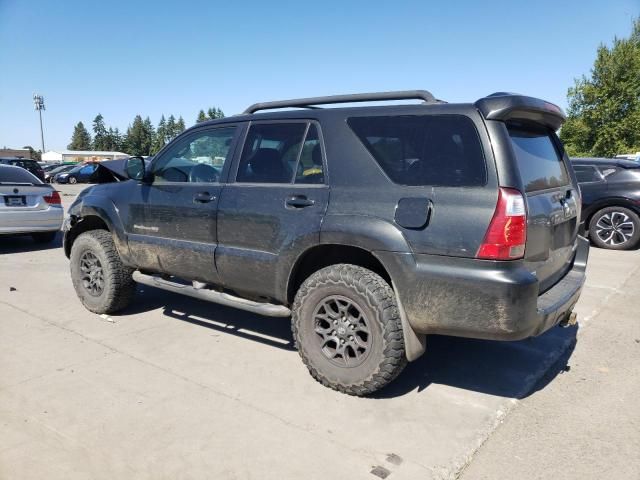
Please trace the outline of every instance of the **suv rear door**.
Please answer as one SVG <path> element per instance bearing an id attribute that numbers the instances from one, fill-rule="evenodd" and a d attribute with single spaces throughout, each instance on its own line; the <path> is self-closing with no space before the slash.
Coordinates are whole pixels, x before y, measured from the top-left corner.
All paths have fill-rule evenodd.
<path id="1" fill-rule="evenodd" d="M 559 280 L 571 266 L 574 254 L 579 224 L 580 194 L 569 173 L 568 160 L 555 133 L 547 127 L 531 123 L 509 122 L 506 126 L 523 187 L 527 206 L 527 240 L 525 250 L 525 263 L 528 269 L 534 273 L 540 282 L 540 293 L 544 292 Z"/>
<path id="2" fill-rule="evenodd" d="M 329 194 L 319 124 L 311 121 L 276 121 L 251 122 L 236 169 L 235 181 L 224 186 L 218 208 L 218 248 L 216 252 L 216 263 L 224 286 L 235 291 L 279 299 L 278 286 L 286 285 L 286 278 L 279 277 L 284 272 L 289 273 L 289 267 L 302 251 L 319 242 L 321 222 L 327 206 Z"/>

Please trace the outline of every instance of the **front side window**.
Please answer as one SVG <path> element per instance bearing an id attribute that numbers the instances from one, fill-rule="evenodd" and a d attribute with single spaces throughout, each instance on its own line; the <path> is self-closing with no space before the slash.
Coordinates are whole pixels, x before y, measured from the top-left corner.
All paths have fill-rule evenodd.
<path id="1" fill-rule="evenodd" d="M 153 166 L 154 183 L 180 182 L 203 183 L 215 183 L 220 181 L 220 175 L 229 155 L 236 127 L 221 127 L 221 128 L 201 130 L 185 136 L 179 139 L 165 151 Z"/>
<path id="2" fill-rule="evenodd" d="M 424 185 L 443 186 L 475 186 L 484 185 L 487 180 L 485 161 L 480 140 L 472 120 L 462 115 L 399 115 L 397 116 L 353 117 L 348 119 L 348 124 L 382 169 L 393 182 L 401 185 L 418 186 Z"/>
<path id="3" fill-rule="evenodd" d="M 254 124 L 250 126 L 244 145 L 236 178 L 236 182 L 249 183 L 291 183 L 295 172 L 301 148 L 307 127 L 307 123 L 301 122 L 294 123 L 276 123 Z"/>

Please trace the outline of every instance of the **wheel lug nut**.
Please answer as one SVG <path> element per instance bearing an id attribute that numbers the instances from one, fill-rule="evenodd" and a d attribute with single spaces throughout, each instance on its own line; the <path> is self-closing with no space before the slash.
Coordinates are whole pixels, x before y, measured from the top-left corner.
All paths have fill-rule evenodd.
<path id="1" fill-rule="evenodd" d="M 336 335 L 336 331 L 334 329 L 332 332 L 332 335 L 336 336 L 334 335 Z"/>
<path id="2" fill-rule="evenodd" d="M 334 320 L 333 323 L 335 325 L 337 325 L 338 322 L 336 321 L 338 320 Z"/>

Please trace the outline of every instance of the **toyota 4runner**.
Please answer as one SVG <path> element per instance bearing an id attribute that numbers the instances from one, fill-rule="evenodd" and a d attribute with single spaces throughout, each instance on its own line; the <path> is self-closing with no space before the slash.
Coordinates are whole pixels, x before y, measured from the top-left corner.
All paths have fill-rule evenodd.
<path id="1" fill-rule="evenodd" d="M 81 303 L 93 313 L 111 313 L 125 308 L 134 297 L 136 282 L 265 315 L 291 318 L 294 341 L 312 376 L 324 385 L 348 394 L 366 395 L 393 381 L 406 364 L 424 353 L 427 333 L 486 339 L 515 340 L 538 335 L 555 325 L 575 323 L 573 308 L 584 284 L 589 242 L 579 236 L 580 192 L 563 147 L 555 133 L 565 119 L 560 107 L 535 98 L 505 93 L 493 94 L 474 103 L 452 104 L 437 100 L 429 92 L 420 90 L 311 98 L 254 104 L 241 115 L 196 124 L 167 145 L 149 163 L 138 156 L 127 159 L 125 181 L 97 185 L 83 191 L 72 205 L 64 229 L 64 252 L 69 258 L 72 281 Z M 411 99 L 423 100 L 420 104 L 318 108 L 322 105 Z"/>

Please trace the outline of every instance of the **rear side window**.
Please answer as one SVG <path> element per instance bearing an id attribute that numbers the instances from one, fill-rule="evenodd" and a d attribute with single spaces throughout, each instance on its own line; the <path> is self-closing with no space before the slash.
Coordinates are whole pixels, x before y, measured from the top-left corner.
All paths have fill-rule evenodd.
<path id="1" fill-rule="evenodd" d="M 417 115 L 407 116 L 352 117 L 348 119 L 348 124 L 390 179 L 397 184 L 415 186 L 427 185 L 442 186 L 477 186 L 486 184 L 487 177 L 484 156 L 477 132 L 470 118 L 460 115 Z"/>
<path id="2" fill-rule="evenodd" d="M 9 167 L 0 167 L 0 184 L 5 183 L 10 184 L 14 183 L 23 184 L 41 184 L 42 182 L 36 177 L 28 171 L 22 168 L 17 167 L 13 168 Z"/>
<path id="3" fill-rule="evenodd" d="M 511 139 L 520 173 L 526 192 L 530 192 L 563 186 L 569 184 L 569 179 L 566 168 L 551 136 L 551 132 L 545 129 L 539 129 L 531 127 L 508 126 L 508 131 Z"/>
<path id="4" fill-rule="evenodd" d="M 599 172 L 595 167 L 587 165 L 574 165 L 574 169 L 578 183 L 597 182 L 603 180 Z"/>
<path id="5" fill-rule="evenodd" d="M 256 183 L 292 183 L 293 175 L 296 170 L 298 160 L 307 127 L 306 123 L 299 122 L 297 123 L 277 123 L 255 124 L 251 125 L 244 145 L 236 179 L 237 182 Z"/>

